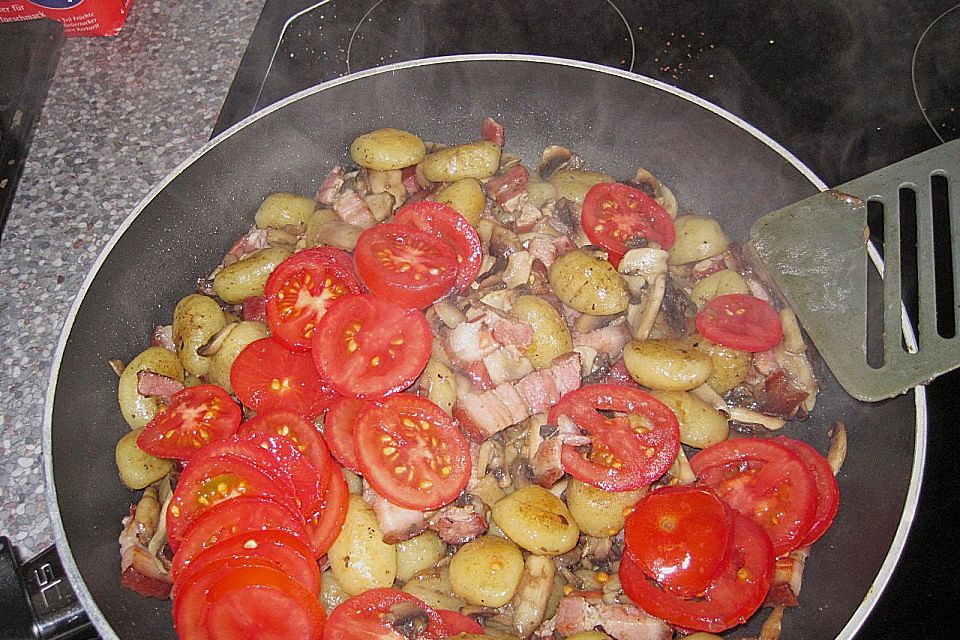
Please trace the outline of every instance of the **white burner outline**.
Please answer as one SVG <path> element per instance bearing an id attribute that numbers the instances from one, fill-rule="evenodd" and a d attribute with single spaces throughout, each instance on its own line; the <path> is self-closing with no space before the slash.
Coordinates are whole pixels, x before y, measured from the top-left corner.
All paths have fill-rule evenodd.
<path id="1" fill-rule="evenodd" d="M 917 87 L 916 69 L 917 55 L 921 45 L 928 32 L 942 19 L 952 12 L 956 10 L 960 9 L 960 3 L 944 12 L 930 23 L 919 37 L 912 56 L 911 65 L 911 80 L 916 100 L 918 105 L 925 120 L 942 144 L 948 142 L 940 133 L 927 115 L 927 111 L 922 102 Z"/>
<path id="2" fill-rule="evenodd" d="M 611 0 L 605 0 L 619 16 L 626 28 L 630 43 L 631 51 L 630 63 L 627 71 L 633 72 L 636 56 L 636 46 L 632 28 L 625 16 L 616 4 Z M 346 53 L 346 64 L 348 74 L 353 72 L 350 63 L 351 52 L 357 33 L 362 25 L 368 18 L 373 11 L 386 0 L 378 0 L 375 4 L 368 9 L 355 26 L 351 34 Z"/>

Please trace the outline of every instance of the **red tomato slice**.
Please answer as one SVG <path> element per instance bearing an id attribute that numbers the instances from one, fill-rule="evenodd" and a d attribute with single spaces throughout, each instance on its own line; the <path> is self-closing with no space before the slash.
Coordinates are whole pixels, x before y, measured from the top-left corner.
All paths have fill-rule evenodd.
<path id="1" fill-rule="evenodd" d="M 760 528 L 748 519 L 737 514 L 734 518 L 731 561 L 701 594 L 696 597 L 687 598 L 661 588 L 649 580 L 629 549 L 625 550 L 620 564 L 619 575 L 624 592 L 635 604 L 646 612 L 671 624 L 695 630 L 717 633 L 744 622 L 761 606 L 772 583 L 775 557 L 768 538 Z"/>
<path id="2" fill-rule="evenodd" d="M 316 324 L 332 302 L 344 295 L 361 293 L 362 288 L 353 270 L 353 260 L 347 252 L 333 247 L 317 247 L 297 252 L 279 264 L 270 275 L 266 285 L 266 319 L 274 336 L 289 349 L 302 352 L 309 350 Z"/>
<path id="3" fill-rule="evenodd" d="M 327 412 L 324 422 L 324 435 L 329 445 L 332 455 L 345 467 L 357 473 L 361 473 L 354 443 L 354 428 L 359 413 L 369 405 L 370 401 L 346 397 L 340 397 L 332 403 Z"/>
<path id="4" fill-rule="evenodd" d="M 736 510 L 759 525 L 771 539 L 776 556 L 781 556 L 798 547 L 810 531 L 815 517 L 817 501 L 817 491 L 813 476 L 801 457 L 785 446 L 769 439 L 751 438 L 739 438 L 720 442 L 701 451 L 690 459 L 691 468 L 702 483 L 711 487 Z"/>
<path id="5" fill-rule="evenodd" d="M 632 239 L 643 238 L 659 243 L 665 251 L 673 246 L 676 236 L 673 222 L 668 213 L 653 199 L 638 189 L 619 183 L 599 183 L 590 188 L 584 198 L 581 216 L 582 228 L 591 242 L 621 256 L 630 248 L 627 243 Z"/>
<path id="6" fill-rule="evenodd" d="M 456 286 L 458 271 L 457 256 L 450 247 L 432 233 L 424 232 L 409 226 L 396 224 L 380 224 L 361 232 L 354 253 L 356 270 L 361 280 L 377 297 L 405 308 L 424 308 L 451 291 Z"/>
<path id="7" fill-rule="evenodd" d="M 696 315 L 696 325 L 698 332 L 708 339 L 720 345 L 745 351 L 756 352 L 766 351 L 777 345 L 783 337 L 782 324 L 778 313 L 768 302 L 754 296 L 743 294 L 727 294 L 714 297 Z"/>
<path id="8" fill-rule="evenodd" d="M 395 213 L 394 223 L 411 226 L 434 235 L 447 243 L 456 255 L 458 270 L 455 287 L 462 291 L 469 287 L 479 274 L 482 260 L 482 248 L 480 239 L 473 225 L 451 206 L 435 201 L 421 201 L 403 206 Z"/>
<path id="9" fill-rule="evenodd" d="M 178 635 L 182 640 L 205 640 L 209 637 L 204 624 L 209 603 L 208 594 L 211 587 L 223 576 L 242 567 L 256 567 L 269 568 L 273 566 L 271 562 L 263 558 L 241 557 L 227 557 L 214 560 L 206 564 L 197 571 L 186 571 L 174 588 L 173 595 L 173 615 L 175 627 Z"/>
<path id="10" fill-rule="evenodd" d="M 216 448 L 217 455 L 195 458 L 186 466 L 179 479 L 167 511 L 166 520 L 169 544 L 176 550 L 183 537 L 185 529 L 200 513 L 219 503 L 243 496 L 266 496 L 276 500 L 293 509 L 297 508 L 291 496 L 293 489 L 292 479 L 276 466 L 270 453 L 254 445 L 226 441 L 224 448 L 213 444 L 208 449 Z M 258 451 L 265 459 L 257 460 Z"/>
<path id="11" fill-rule="evenodd" d="M 207 594 L 208 603 L 205 618 L 205 627 L 210 640 L 246 640 L 253 638 L 264 640 L 287 640 L 294 637 L 300 640 L 322 640 L 326 615 L 316 596 L 301 584 L 278 569 L 254 566 L 244 566 L 226 572 L 214 581 Z"/>
<path id="12" fill-rule="evenodd" d="M 439 640 L 445 637 L 444 622 L 437 612 L 416 597 L 404 592 L 390 588 L 374 588 L 350 598 L 335 608 L 331 613 L 324 632 L 324 640 L 377 640 L 382 639 L 401 640 L 405 637 L 390 624 L 388 615 L 395 606 L 402 604 L 411 604 L 423 611 L 428 621 L 426 632 L 419 637 L 425 640 Z"/>
<path id="13" fill-rule="evenodd" d="M 306 542 L 308 538 L 304 525 L 303 517 L 293 509 L 273 499 L 260 496 L 244 496 L 214 506 L 197 516 L 184 533 L 183 541 L 175 551 L 174 562 L 185 568 L 203 550 L 233 536 L 270 529 L 285 531 Z"/>
<path id="14" fill-rule="evenodd" d="M 689 485 L 665 487 L 642 497 L 625 522 L 625 544 L 643 572 L 662 586 L 681 595 L 694 596 L 702 592 L 730 561 L 734 512 L 707 487 Z"/>
<path id="15" fill-rule="evenodd" d="M 188 558 L 180 552 L 175 555 L 170 571 L 170 578 L 176 582 L 187 572 L 201 571 L 203 565 L 220 559 L 232 557 L 245 558 L 255 558 L 265 560 L 293 577 L 304 585 L 314 594 L 318 594 L 320 589 L 320 571 L 312 550 L 301 538 L 286 531 L 270 529 L 246 532 L 223 540 L 201 551 L 194 558 Z"/>
<path id="16" fill-rule="evenodd" d="M 256 432 L 268 435 L 288 438 L 309 461 L 316 471 L 321 481 L 320 488 L 321 495 L 325 492 L 326 480 L 331 464 L 331 460 L 327 445 L 319 430 L 310 422 L 297 414 L 287 411 L 269 411 L 260 413 L 241 425 L 239 432 L 244 433 Z"/>
<path id="17" fill-rule="evenodd" d="M 327 552 L 342 530 L 346 518 L 349 496 L 349 490 L 342 470 L 338 465 L 331 463 L 329 476 L 327 480 L 328 488 L 325 494 L 323 503 L 317 512 L 307 517 L 306 527 L 316 558 Z"/>
<path id="18" fill-rule="evenodd" d="M 360 414 L 355 426 L 354 441 L 363 476 L 375 490 L 392 503 L 406 508 L 421 510 L 435 509 L 454 501 L 465 488 L 471 472 L 471 463 L 467 441 L 451 418 L 438 406 L 426 398 L 411 394 L 396 394 L 369 406 Z"/>
<path id="19" fill-rule="evenodd" d="M 564 444 L 561 456 L 563 469 L 579 480 L 608 491 L 625 491 L 645 486 L 663 475 L 675 461 L 679 448 L 679 426 L 675 415 L 666 405 L 639 389 L 619 385 L 597 384 L 579 388 L 566 394 L 549 410 L 548 421 L 554 425 L 562 414 L 568 416 L 591 438 L 591 450 L 585 454 L 575 447 Z M 617 412 L 612 418 L 599 411 Z"/>
<path id="20" fill-rule="evenodd" d="M 462 633 L 467 634 L 480 635 L 484 634 L 484 629 L 475 619 L 452 610 L 439 609 L 435 611 L 443 621 L 445 629 L 444 637 L 452 637 Z"/>
<path id="21" fill-rule="evenodd" d="M 223 440 L 236 433 L 242 417 L 241 409 L 225 390 L 216 385 L 207 384 L 184 388 L 172 396 L 170 405 L 162 409 L 146 426 L 136 441 L 140 448 L 157 457 L 187 460 L 202 447 L 212 442 Z"/>
<path id="22" fill-rule="evenodd" d="M 811 528 L 805 537 L 798 543 L 797 548 L 809 546 L 822 536 L 831 525 L 838 511 L 839 505 L 839 488 L 831 467 L 827 460 L 813 447 L 801 441 L 784 437 L 778 437 L 775 441 L 786 446 L 799 455 L 812 473 L 817 491 L 816 509 Z"/>
<path id="23" fill-rule="evenodd" d="M 320 377 L 309 354 L 294 353 L 283 347 L 277 339 L 270 337 L 254 341 L 241 351 L 231 368 L 230 379 L 234 392 L 243 404 L 257 411 L 288 410 L 310 419 L 320 416 L 336 394 Z"/>
<path id="24" fill-rule="evenodd" d="M 313 357 L 318 371 L 341 395 L 362 398 L 378 397 L 404 389 L 412 384 L 426 366 L 432 347 L 432 335 L 429 323 L 421 311 L 401 308 L 369 294 L 343 298 L 333 305 L 322 319 L 313 340 Z"/>
<path id="25" fill-rule="evenodd" d="M 299 450 L 291 439 L 278 435 L 272 435 L 255 431 L 248 431 L 235 436 L 236 441 L 250 443 L 272 454 L 276 465 L 291 479 L 297 505 L 303 515 L 310 514 L 319 509 L 322 501 L 322 491 L 321 480 L 314 466 Z"/>

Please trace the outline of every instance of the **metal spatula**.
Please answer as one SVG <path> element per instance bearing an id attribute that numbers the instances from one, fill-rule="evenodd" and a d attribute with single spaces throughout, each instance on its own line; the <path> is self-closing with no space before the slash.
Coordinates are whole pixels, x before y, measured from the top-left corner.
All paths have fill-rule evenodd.
<path id="1" fill-rule="evenodd" d="M 871 402 L 892 397 L 960 366 L 960 337 L 956 321 L 960 318 L 960 139 L 927 151 L 764 216 L 752 227 L 746 252 L 760 260 L 842 386 L 854 397 Z M 904 304 L 903 272 L 901 237 L 911 238 L 914 230 L 902 225 L 901 210 L 904 202 L 915 201 L 916 227 L 917 320 L 915 333 Z M 868 206 L 883 211 L 883 257 L 869 241 Z M 937 301 L 937 279 L 952 283 L 952 299 Z M 883 284 L 868 286 L 868 257 L 878 268 Z M 952 272 L 937 274 L 935 264 L 935 250 L 949 252 L 941 260 Z M 951 326 L 944 327 L 944 318 L 952 318 Z M 937 307 L 943 312 L 938 326 Z"/>

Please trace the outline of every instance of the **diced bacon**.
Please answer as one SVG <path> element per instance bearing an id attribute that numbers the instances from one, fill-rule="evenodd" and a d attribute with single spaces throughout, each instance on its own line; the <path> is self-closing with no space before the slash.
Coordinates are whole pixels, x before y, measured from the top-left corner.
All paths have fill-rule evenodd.
<path id="1" fill-rule="evenodd" d="M 500 348 L 484 358 L 483 363 L 493 385 L 497 385 L 518 380 L 533 372 L 533 366 L 528 358 L 524 357 L 514 346 Z"/>
<path id="2" fill-rule="evenodd" d="M 521 349 L 525 349 L 531 345 L 534 333 L 532 325 L 525 321 L 519 319 L 507 317 L 501 317 L 496 320 L 492 327 L 492 337 L 501 344 L 506 345 L 515 345 Z"/>
<path id="3" fill-rule="evenodd" d="M 695 282 L 727 268 L 724 254 L 722 254 L 698 262 L 693 266 L 692 279 Z"/>
<path id="4" fill-rule="evenodd" d="M 528 243 L 527 249 L 530 254 L 535 260 L 539 260 L 545 267 L 549 267 L 557 257 L 557 249 L 552 239 L 545 236 L 539 236 L 531 239 Z"/>
<path id="5" fill-rule="evenodd" d="M 466 369 L 469 364 L 479 361 L 499 348 L 499 344 L 495 341 L 491 332 L 482 321 L 463 322 L 453 329 L 449 330 L 443 337 L 442 346 L 453 364 L 458 367 Z"/>
<path id="6" fill-rule="evenodd" d="M 519 196 L 526 194 L 526 185 L 529 173 L 522 165 L 516 165 L 501 176 L 490 178 L 486 184 L 487 194 L 503 207 L 509 211 L 520 205 Z"/>
<path id="7" fill-rule="evenodd" d="M 555 359 L 548 370 L 554 378 L 558 391 L 561 396 L 580 387 L 582 383 L 580 355 L 576 352 L 570 352 Z"/>
<path id="8" fill-rule="evenodd" d="M 590 436 L 582 434 L 575 421 L 570 417 L 566 415 L 559 415 L 557 421 L 558 435 L 560 440 L 563 444 L 576 447 L 588 445 L 592 442 Z"/>
<path id="9" fill-rule="evenodd" d="M 495 434 L 511 425 L 511 413 L 501 400 L 495 396 L 492 390 L 480 394 L 472 393 L 463 394 L 459 396 L 453 407 L 453 416 L 459 423 L 462 429 L 467 436 L 476 442 L 482 442 Z"/>
<path id="10" fill-rule="evenodd" d="M 451 545 L 462 545 L 478 537 L 487 531 L 489 524 L 483 513 L 478 510 L 476 504 L 472 502 L 464 506 L 449 505 L 444 507 L 430 520 L 429 528 L 437 533 L 444 542 Z"/>
<path id="11" fill-rule="evenodd" d="M 416 165 L 408 167 L 401 170 L 401 183 L 408 194 L 414 194 L 421 190 L 422 188 L 417 179 L 416 172 Z"/>
<path id="12" fill-rule="evenodd" d="M 243 300 L 242 307 L 243 320 L 261 322 L 266 322 L 266 308 L 264 296 L 251 296 Z"/>
<path id="13" fill-rule="evenodd" d="M 374 512 L 383 535 L 383 541 L 388 544 L 395 544 L 412 538 L 426 530 L 427 526 L 427 518 L 423 512 L 398 506 L 390 502 L 365 483 L 362 497 L 365 502 L 370 505 Z"/>
<path id="14" fill-rule="evenodd" d="M 121 572 L 120 582 L 121 586 L 132 590 L 142 596 L 160 599 L 169 599 L 173 586 L 171 582 L 156 579 L 140 571 L 134 566 L 130 566 Z"/>
<path id="15" fill-rule="evenodd" d="M 766 351 L 753 353 L 752 364 L 762 376 L 767 376 L 779 369 L 780 365 L 777 361 L 772 349 Z"/>
<path id="16" fill-rule="evenodd" d="M 139 394 L 149 397 L 161 398 L 168 401 L 172 395 L 185 388 L 183 383 L 175 379 L 146 370 L 137 371 L 137 390 Z"/>
<path id="17" fill-rule="evenodd" d="M 492 380 L 490 374 L 487 369 L 485 362 L 481 360 L 460 368 L 473 385 L 478 389 L 482 391 L 487 391 L 492 389 L 496 386 Z"/>
<path id="18" fill-rule="evenodd" d="M 576 244 L 566 235 L 561 235 L 553 237 L 553 243 L 558 257 L 577 249 Z"/>
<path id="19" fill-rule="evenodd" d="M 560 398 L 560 394 L 553 376 L 547 369 L 531 373 L 520 380 L 516 385 L 519 394 L 524 401 L 531 414 L 543 412 L 553 406 Z"/>
<path id="20" fill-rule="evenodd" d="M 629 328 L 626 323 L 612 323 L 598 329 L 584 333 L 573 331 L 572 336 L 574 347 L 585 346 L 591 347 L 599 353 L 607 354 L 612 361 L 621 357 L 625 346 L 632 338 Z"/>
<path id="21" fill-rule="evenodd" d="M 351 190 L 347 190 L 336 201 L 333 206 L 337 214 L 344 222 L 365 229 L 375 226 L 378 222 L 369 207 L 357 193 Z"/>
<path id="22" fill-rule="evenodd" d="M 537 483 L 546 488 L 553 486 L 564 474 L 561 462 L 562 441 L 555 436 L 543 440 L 530 458 L 530 464 L 534 479 Z"/>
<path id="23" fill-rule="evenodd" d="M 157 325 L 154 329 L 151 335 L 151 345 L 165 348 L 171 351 L 175 351 L 175 346 L 172 335 L 172 325 Z"/>
<path id="24" fill-rule="evenodd" d="M 502 147 L 504 144 L 504 127 L 491 117 L 485 117 L 481 126 L 481 137 Z"/>
<path id="25" fill-rule="evenodd" d="M 603 383 L 610 384 L 632 386 L 638 386 L 630 375 L 623 358 L 620 358 L 613 363 Z"/>
<path id="26" fill-rule="evenodd" d="M 227 255 L 240 260 L 259 250 L 265 249 L 269 246 L 267 230 L 253 227 L 248 233 L 241 238 L 232 246 Z"/>
<path id="27" fill-rule="evenodd" d="M 674 631 L 668 624 L 644 613 L 635 606 L 620 604 L 607 604 L 594 598 L 589 601 L 580 595 L 573 594 L 562 597 L 555 617 L 555 630 L 563 636 L 567 636 L 601 627 L 609 635 L 618 640 L 671 640 Z"/>
<path id="28" fill-rule="evenodd" d="M 337 198 L 344 183 L 344 171 L 340 166 L 335 166 L 326 177 L 320 186 L 315 196 L 316 201 L 325 205 L 333 205 Z"/>
<path id="29" fill-rule="evenodd" d="M 805 562 L 810 550 L 808 546 L 794 551 L 785 556 L 778 558 L 775 563 L 773 582 L 765 601 L 766 605 L 791 607 L 798 606 L 798 599 L 800 592 Z"/>
<path id="30" fill-rule="evenodd" d="M 526 419 L 531 415 L 514 385 L 509 383 L 505 383 L 498 386 L 490 392 L 506 407 L 510 415 L 510 421 L 508 425 L 516 424 Z"/>

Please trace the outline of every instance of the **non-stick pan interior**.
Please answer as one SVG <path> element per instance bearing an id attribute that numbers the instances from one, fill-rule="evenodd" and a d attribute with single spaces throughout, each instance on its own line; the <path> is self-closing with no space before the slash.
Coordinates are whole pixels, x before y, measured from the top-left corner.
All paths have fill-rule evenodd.
<path id="1" fill-rule="evenodd" d="M 62 526 L 61 553 L 70 552 L 85 586 L 77 585 L 82 597 L 100 609 L 92 615 L 122 638 L 174 638 L 169 603 L 146 599 L 120 587 L 117 536 L 133 495 L 119 483 L 113 457 L 115 441 L 128 430 L 117 408 L 115 375 L 106 361 L 112 357 L 127 361 L 147 346 L 153 325 L 169 323 L 176 301 L 190 292 L 197 277 L 210 272 L 237 237 L 250 227 L 255 209 L 265 195 L 279 190 L 312 194 L 332 164 L 348 161 L 346 151 L 355 135 L 386 125 L 408 129 L 428 140 L 455 142 L 477 139 L 482 117 L 492 115 L 506 127 L 507 147 L 535 165 L 545 144 L 566 144 L 589 161 L 587 165 L 626 179 L 642 164 L 673 189 L 684 211 L 716 215 L 734 238 L 742 239 L 755 218 L 818 191 L 808 175 L 758 135 L 706 106 L 648 81 L 579 64 L 513 59 L 471 59 L 415 65 L 362 75 L 305 94 L 227 134 L 193 162 L 183 167 L 147 202 L 115 242 L 83 295 L 63 348 L 49 420 L 48 459 Z M 903 512 L 914 461 L 916 421 L 912 394 L 875 405 L 860 404 L 844 394 L 821 365 L 819 372 L 825 388 L 812 419 L 787 426 L 785 433 L 806 439 L 825 452 L 831 423 L 843 419 L 851 436 L 847 462 L 839 477 L 843 502 L 835 526 L 815 547 L 805 574 L 800 609 L 785 615 L 783 638 L 836 638 L 865 598 L 888 553 Z"/>

